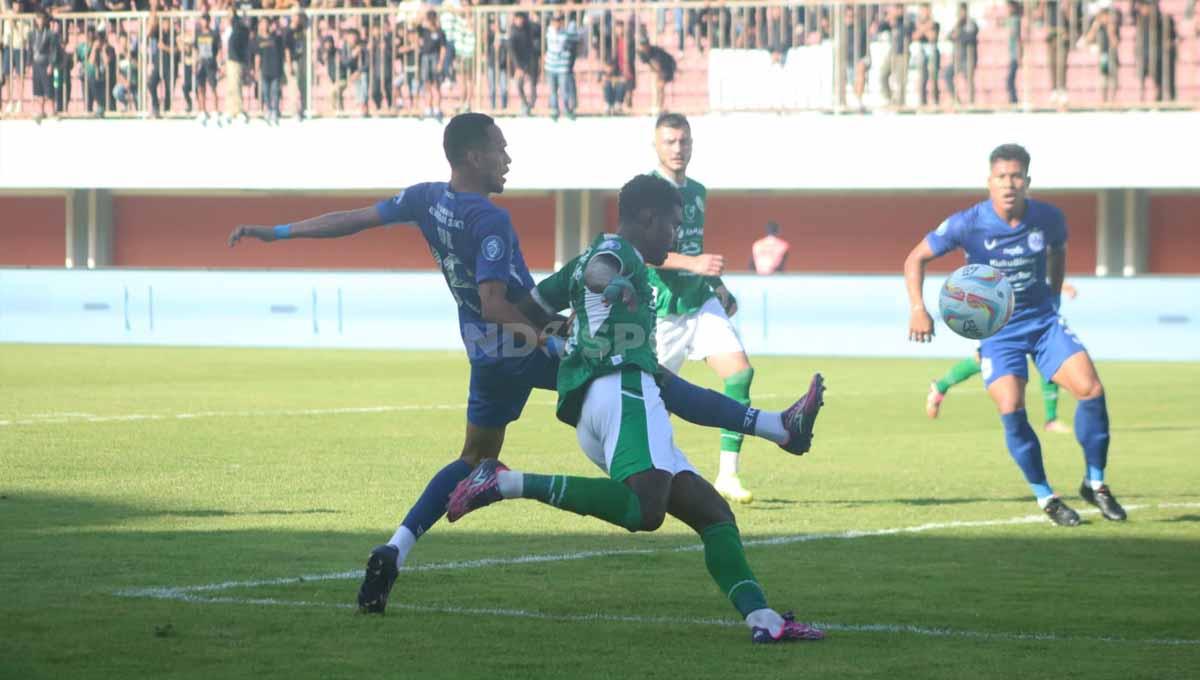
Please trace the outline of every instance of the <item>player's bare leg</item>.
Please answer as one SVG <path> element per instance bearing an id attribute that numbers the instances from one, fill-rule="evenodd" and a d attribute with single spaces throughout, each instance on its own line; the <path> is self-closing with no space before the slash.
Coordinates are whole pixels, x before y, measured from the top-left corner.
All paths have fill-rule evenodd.
<path id="1" fill-rule="evenodd" d="M 1084 500 L 1098 508 L 1106 519 L 1117 521 L 1126 520 L 1126 513 L 1105 482 L 1105 473 L 1110 436 L 1108 415 L 1104 389 L 1093 363 L 1086 351 L 1081 350 L 1067 358 L 1053 376 L 1053 381 L 1068 390 L 1078 400 L 1075 417 L 1075 435 L 1084 452 L 1086 464 L 1085 476 L 1080 488 L 1080 495 Z"/>
<path id="2" fill-rule="evenodd" d="M 743 434 L 723 429 L 721 433 L 719 471 L 714 483 L 716 490 L 728 500 L 739 503 L 751 503 L 754 495 L 742 485 L 738 473 Z M 749 406 L 750 400 L 749 390 L 754 373 L 748 358 L 744 352 L 731 352 L 708 356 L 705 361 L 724 382 L 726 395 Z"/>
<path id="3" fill-rule="evenodd" d="M 370 553 L 358 597 L 359 612 L 384 614 L 389 593 L 408 554 L 422 534 L 444 514 L 450 493 L 481 461 L 498 458 L 505 438 L 506 427 L 481 427 L 467 422 L 465 441 L 460 459 L 448 465 L 435 475 L 387 544 L 375 547 Z"/>

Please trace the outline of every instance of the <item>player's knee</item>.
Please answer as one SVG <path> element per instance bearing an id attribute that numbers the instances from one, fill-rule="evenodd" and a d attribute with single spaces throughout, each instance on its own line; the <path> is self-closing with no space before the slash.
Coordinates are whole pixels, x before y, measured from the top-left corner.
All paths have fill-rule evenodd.
<path id="1" fill-rule="evenodd" d="M 1097 377 L 1092 377 L 1080 384 L 1078 389 L 1078 393 L 1074 395 L 1078 400 L 1090 400 L 1103 396 L 1104 392 L 1102 384 Z"/>
<path id="2" fill-rule="evenodd" d="M 637 494 L 641 513 L 641 522 L 638 531 L 652 532 L 660 528 L 665 520 L 668 503 L 667 494 L 655 485 Z"/>
<path id="3" fill-rule="evenodd" d="M 998 411 L 1001 416 L 1012 414 L 1025 408 L 1023 401 L 1018 398 L 1007 398 L 1005 399 L 997 399 L 996 404 Z"/>
<path id="4" fill-rule="evenodd" d="M 642 522 L 639 531 L 652 532 L 660 528 L 665 521 L 666 511 L 665 507 L 642 507 Z"/>

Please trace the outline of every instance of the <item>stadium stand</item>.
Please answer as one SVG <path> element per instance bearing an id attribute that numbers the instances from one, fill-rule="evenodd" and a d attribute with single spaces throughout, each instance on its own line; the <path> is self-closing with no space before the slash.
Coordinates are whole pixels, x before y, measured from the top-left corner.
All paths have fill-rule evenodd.
<path id="1" fill-rule="evenodd" d="M 241 0 L 235 5 L 250 30 L 249 61 L 258 48 L 257 23 L 266 21 L 290 54 L 280 109 L 288 116 L 299 112 L 298 80 L 303 78 L 310 96 L 304 113 L 309 116 L 361 116 L 365 108 L 368 116 L 431 115 L 421 96 L 431 76 L 418 55 L 423 45 L 431 46 L 443 97 L 441 115 L 467 109 L 514 115 L 523 113 L 516 87 L 517 65 L 510 42 L 517 13 L 528 16 L 528 40 L 543 54 L 553 15 L 562 12 L 574 46 L 572 64 L 580 115 L 605 115 L 604 81 L 614 62 L 632 91 L 617 113 L 646 113 L 651 107 L 652 73 L 636 47 L 645 41 L 663 49 L 677 61 L 676 78 L 666 86 L 665 108 L 690 113 L 738 109 L 851 110 L 835 92 L 844 82 L 842 3 L 748 2 L 684 2 L 476 4 L 467 0 L 429 4 L 352 0 Z M 225 0 L 0 0 L 0 117 L 27 117 L 35 115 L 33 46 L 38 12 L 48 12 L 61 49 L 50 70 L 56 114 L 65 117 L 196 116 L 200 69 L 196 26 L 208 13 L 220 38 L 218 101 L 209 111 L 224 111 L 232 3 Z M 1022 6 L 1017 110 L 1127 108 L 1188 108 L 1200 106 L 1200 22 L 1189 0 L 1031 0 Z M 969 14 L 979 27 L 975 103 L 955 103 L 943 81 L 939 98 L 917 107 L 919 50 L 929 46 L 911 43 L 905 110 L 1011 109 L 1005 85 L 1009 64 L 1008 2 L 969 2 Z M 857 3 L 872 55 L 863 110 L 892 109 L 879 93 L 882 59 L 888 50 L 890 5 Z M 1102 101 L 1101 45 L 1089 28 L 1102 10 L 1119 17 L 1115 100 Z M 955 51 L 950 39 L 958 3 L 944 0 L 930 4 L 939 26 L 937 77 L 944 81 Z M 1052 89 L 1048 44 L 1066 58 L 1067 101 L 1057 100 Z M 256 69 L 247 67 L 241 90 L 249 118 L 263 115 Z M 439 48 L 421 21 L 428 8 L 437 11 L 446 48 Z M 548 81 L 542 67 L 532 115 L 548 115 Z M 490 101 L 493 77 L 508 91 L 507 106 Z M 1169 94 L 1173 80 L 1175 96 L 1156 101 L 1155 75 Z M 903 5 L 907 23 L 915 21 L 921 2 Z M 1141 71 L 1150 76 L 1143 91 L 1138 85 Z M 1063 40 L 1053 39 L 1061 16 Z M 123 87 L 124 104 L 112 93 Z"/>

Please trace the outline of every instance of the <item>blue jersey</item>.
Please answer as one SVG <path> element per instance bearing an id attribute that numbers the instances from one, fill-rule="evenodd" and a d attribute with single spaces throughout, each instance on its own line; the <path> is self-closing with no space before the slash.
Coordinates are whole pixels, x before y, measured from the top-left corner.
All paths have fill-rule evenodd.
<path id="1" fill-rule="evenodd" d="M 417 223 L 458 307 L 460 330 L 471 363 L 492 363 L 499 360 L 504 337 L 483 320 L 478 285 L 486 281 L 504 281 L 507 286 L 506 298 L 514 302 L 534 286 L 508 213 L 480 194 L 453 192 L 446 182 L 416 184 L 377 204 L 378 215 L 386 223 Z"/>
<path id="2" fill-rule="evenodd" d="M 1067 229 L 1063 213 L 1051 204 L 1027 199 L 1024 220 L 1014 228 L 996 213 L 990 201 L 984 201 L 951 216 L 926 236 L 926 241 L 936 256 L 941 256 L 957 248 L 963 248 L 968 264 L 987 264 L 1001 271 L 1013 286 L 1016 301 L 1013 318 L 1001 333 L 1021 330 L 1026 321 L 1042 318 L 1055 313 L 1054 302 L 1047 278 L 1046 248 L 1061 248 L 1067 240 Z"/>

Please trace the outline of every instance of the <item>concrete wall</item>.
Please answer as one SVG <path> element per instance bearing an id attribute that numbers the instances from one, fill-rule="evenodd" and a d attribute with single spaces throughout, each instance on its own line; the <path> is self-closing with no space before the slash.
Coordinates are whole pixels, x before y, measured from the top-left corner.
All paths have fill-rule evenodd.
<path id="1" fill-rule="evenodd" d="M 761 190 L 977 190 L 986 178 L 988 153 L 999 144 L 1017 141 L 1032 153 L 1034 185 L 1044 190 L 1120 188 L 1199 189 L 1200 175 L 1187 159 L 1200 157 L 1200 112 L 975 114 L 837 116 L 821 114 L 718 114 L 695 117 L 691 122 L 696 142 L 692 172 L 712 189 Z M 56 122 L 0 121 L 0 188 L 35 188 L 338 190 L 387 190 L 446 175 L 441 124 L 428 119 L 324 119 L 269 127 L 259 123 L 222 128 L 181 120 L 75 120 Z M 652 120 L 648 117 L 593 117 L 553 124 L 541 118 L 500 118 L 512 160 L 508 190 L 538 190 L 615 188 L 652 165 Z M 70 162 L 85 148 L 89 162 Z"/>

